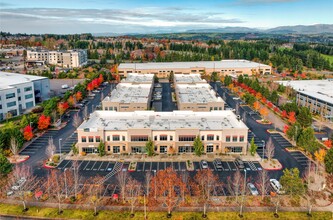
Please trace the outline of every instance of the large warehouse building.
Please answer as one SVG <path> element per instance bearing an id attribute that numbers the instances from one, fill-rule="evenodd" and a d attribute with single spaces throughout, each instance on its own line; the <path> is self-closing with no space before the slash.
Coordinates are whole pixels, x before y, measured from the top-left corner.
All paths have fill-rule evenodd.
<path id="1" fill-rule="evenodd" d="M 139 63 L 123 63 L 119 65 L 118 69 L 119 75 L 126 77 L 128 73 L 149 73 L 156 74 L 160 78 L 164 78 L 169 77 L 170 73 L 179 74 L 190 74 L 197 73 L 205 75 L 206 74 L 210 75 L 211 73 L 216 72 L 220 75 L 239 75 L 244 74 L 251 75 L 256 73 L 263 74 L 271 74 L 271 67 L 267 65 L 245 60 L 222 60 L 220 61 L 209 61 L 187 62 L 161 62 Z"/>
<path id="2" fill-rule="evenodd" d="M 123 153 L 140 154 L 145 153 L 145 145 L 148 140 L 152 140 L 154 144 L 154 149 L 156 153 L 161 154 L 166 153 L 170 154 L 179 153 L 194 153 L 193 141 L 198 135 L 204 144 L 204 153 L 242 154 L 246 154 L 247 150 L 247 139 L 248 129 L 244 123 L 231 111 L 194 112 L 190 111 L 159 112 L 147 111 L 126 112 L 104 111 L 96 111 L 91 114 L 89 119 L 83 122 L 77 129 L 78 135 L 78 144 L 79 152 L 93 153 L 97 153 L 99 144 L 101 141 L 105 142 L 105 151 L 109 154 L 118 154 Z"/>
<path id="3" fill-rule="evenodd" d="M 6 116 L 16 116 L 20 114 L 25 110 L 35 106 L 36 101 L 42 101 L 48 99 L 50 94 L 50 83 L 48 77 L 43 77 L 21 74 L 14 73 L 0 72 L 0 121 L 6 119 Z"/>
<path id="4" fill-rule="evenodd" d="M 289 86 L 293 88 L 296 92 L 296 101 L 299 106 L 304 106 L 309 108 L 311 112 L 319 114 L 328 119 L 333 120 L 333 80 L 297 80 L 293 81 L 279 81 L 277 82 L 285 86 Z"/>

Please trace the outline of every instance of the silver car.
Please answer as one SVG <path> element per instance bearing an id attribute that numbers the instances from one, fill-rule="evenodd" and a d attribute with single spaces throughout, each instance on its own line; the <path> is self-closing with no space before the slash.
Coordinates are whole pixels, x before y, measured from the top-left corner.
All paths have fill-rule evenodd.
<path id="1" fill-rule="evenodd" d="M 202 159 L 201 164 L 202 169 L 208 169 L 208 162 L 204 160 L 203 161 Z"/>
<path id="2" fill-rule="evenodd" d="M 255 196 L 259 195 L 259 193 L 257 189 L 253 183 L 248 183 L 247 186 L 253 196 Z"/>

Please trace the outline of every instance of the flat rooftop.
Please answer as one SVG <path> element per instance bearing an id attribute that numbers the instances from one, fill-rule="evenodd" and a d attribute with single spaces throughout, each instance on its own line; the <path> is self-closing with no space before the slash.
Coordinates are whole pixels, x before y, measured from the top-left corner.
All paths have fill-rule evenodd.
<path id="1" fill-rule="evenodd" d="M 129 73 L 125 79 L 121 80 L 121 83 L 153 83 L 154 74 L 147 74 Z"/>
<path id="2" fill-rule="evenodd" d="M 102 101 L 104 102 L 108 101 L 109 102 L 130 103 L 147 103 L 149 98 L 150 91 L 152 86 L 152 84 L 135 84 L 125 83 L 121 83 L 116 86 L 116 87 L 111 93 L 111 98 L 110 96 L 104 97 L 106 98 Z"/>
<path id="3" fill-rule="evenodd" d="M 177 97 L 181 103 L 200 103 L 219 102 L 224 102 L 222 98 L 217 96 L 216 97 L 216 92 L 213 90 L 209 84 L 177 84 L 176 87 L 175 92 L 176 90 Z"/>
<path id="4" fill-rule="evenodd" d="M 16 85 L 24 83 L 31 82 L 38 80 L 44 79 L 48 79 L 47 77 L 43 77 L 31 75 L 15 73 L 4 72 L 0 71 L 0 90 L 12 88 L 16 87 L 14 86 Z"/>
<path id="5" fill-rule="evenodd" d="M 305 95 L 310 96 L 328 103 L 333 104 L 333 80 L 296 80 L 292 81 L 276 81 L 279 83 L 285 86 L 289 86 L 293 88 L 296 91 Z"/>
<path id="6" fill-rule="evenodd" d="M 202 68 L 209 68 L 213 69 L 215 68 L 220 69 L 227 68 L 225 69 L 236 68 L 258 68 L 260 65 L 260 68 L 271 68 L 271 67 L 267 65 L 245 60 L 222 60 L 220 61 L 209 61 L 187 62 L 159 62 L 137 63 L 121 63 L 118 68 L 121 69 L 133 69 L 137 70 L 158 69 L 179 69 Z"/>
<path id="7" fill-rule="evenodd" d="M 81 124 L 78 128 L 79 131 L 88 128 L 94 130 L 98 129 L 111 130 L 127 130 L 132 128 L 137 129 L 141 129 L 148 128 L 154 130 L 173 130 L 185 128 L 192 129 L 198 128 L 200 130 L 212 130 L 235 129 L 235 128 L 242 129 L 248 129 L 246 125 L 242 121 L 237 119 L 236 115 L 231 111 L 220 111 L 202 112 L 182 111 L 164 112 L 144 111 L 126 112 L 104 111 L 96 111 L 91 114 L 89 119 Z"/>
<path id="8" fill-rule="evenodd" d="M 199 74 L 176 74 L 175 73 L 174 78 L 175 83 L 207 83 L 207 81 L 203 79 L 201 79 L 201 75 Z"/>

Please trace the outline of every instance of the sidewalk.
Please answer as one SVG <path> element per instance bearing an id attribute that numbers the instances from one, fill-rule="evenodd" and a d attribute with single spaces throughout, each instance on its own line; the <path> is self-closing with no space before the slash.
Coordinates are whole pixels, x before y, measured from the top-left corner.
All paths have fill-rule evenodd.
<path id="1" fill-rule="evenodd" d="M 106 155 L 101 157 L 96 154 L 92 155 L 80 156 L 81 155 L 75 156 L 70 156 L 71 152 L 63 159 L 70 160 L 89 160 L 108 161 L 137 162 L 159 162 L 163 161 L 167 162 L 180 161 L 188 161 L 186 160 L 195 161 L 202 161 L 200 160 L 212 161 L 218 158 L 224 161 L 234 161 L 238 155 L 223 155 L 209 154 L 203 155 L 199 157 L 195 155 L 191 154 L 187 154 L 173 155 L 162 154 L 150 157 L 144 154 L 121 155 Z M 261 159 L 257 153 L 255 156 L 247 155 L 242 155 L 241 157 L 243 161 L 260 161 Z"/>

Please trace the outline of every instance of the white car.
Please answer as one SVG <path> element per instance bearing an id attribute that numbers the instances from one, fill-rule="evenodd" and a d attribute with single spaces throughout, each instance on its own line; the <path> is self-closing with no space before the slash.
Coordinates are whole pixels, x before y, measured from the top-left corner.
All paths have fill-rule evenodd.
<path id="1" fill-rule="evenodd" d="M 21 186 L 15 185 L 10 188 L 13 190 L 19 190 L 19 187 Z"/>
<path id="2" fill-rule="evenodd" d="M 282 186 L 278 180 L 274 179 L 270 179 L 270 184 L 275 191 L 279 194 L 282 194 L 286 193 L 282 190 Z"/>
<path id="3" fill-rule="evenodd" d="M 259 195 L 259 193 L 257 189 L 253 183 L 248 183 L 247 186 L 251 193 L 251 194 L 255 196 Z"/>
<path id="4" fill-rule="evenodd" d="M 204 160 L 203 161 L 202 159 L 201 164 L 202 169 L 208 169 L 208 162 Z"/>

